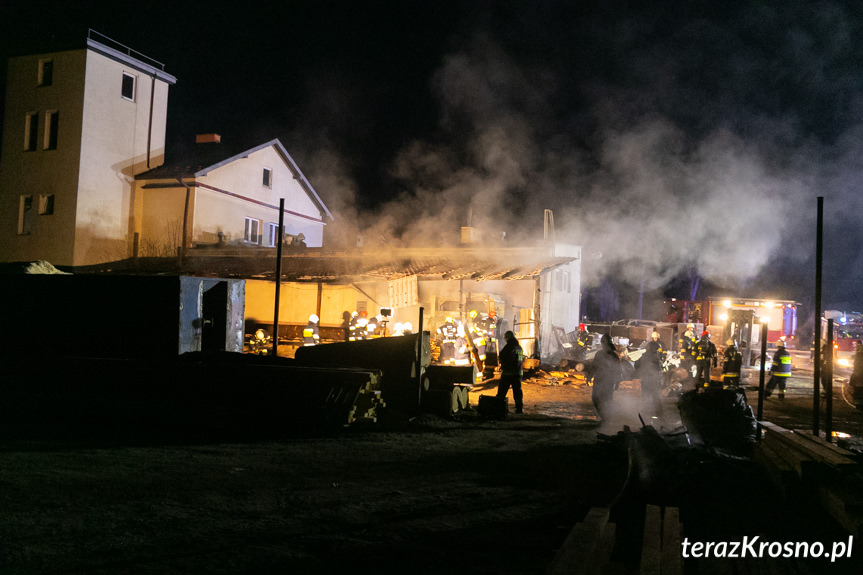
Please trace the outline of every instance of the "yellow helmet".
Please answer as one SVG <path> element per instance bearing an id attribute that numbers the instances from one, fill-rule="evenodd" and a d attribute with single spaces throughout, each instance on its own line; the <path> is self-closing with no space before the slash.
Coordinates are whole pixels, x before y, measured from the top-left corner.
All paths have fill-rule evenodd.
<path id="1" fill-rule="evenodd" d="M 475 319 L 478 315 L 478 311 L 476 310 L 472 310 L 469 312 L 469 316 L 471 319 Z"/>

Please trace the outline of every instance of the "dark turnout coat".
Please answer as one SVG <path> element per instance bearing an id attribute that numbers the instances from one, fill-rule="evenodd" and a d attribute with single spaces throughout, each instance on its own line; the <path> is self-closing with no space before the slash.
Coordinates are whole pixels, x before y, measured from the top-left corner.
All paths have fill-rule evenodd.
<path id="1" fill-rule="evenodd" d="M 600 349 L 596 354 L 593 364 L 593 378 L 592 399 L 601 417 L 606 412 L 613 397 L 613 393 L 620 383 L 622 374 L 620 359 L 608 334 L 603 334 L 600 344 Z"/>

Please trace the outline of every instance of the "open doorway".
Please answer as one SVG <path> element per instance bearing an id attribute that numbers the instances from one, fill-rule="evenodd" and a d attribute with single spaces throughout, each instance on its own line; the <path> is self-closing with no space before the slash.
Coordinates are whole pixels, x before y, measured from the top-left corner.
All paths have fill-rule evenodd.
<path id="1" fill-rule="evenodd" d="M 225 351 L 226 349 L 229 304 L 228 295 L 228 281 L 205 282 L 203 285 L 202 304 L 201 312 L 203 320 L 201 343 L 201 351 Z"/>

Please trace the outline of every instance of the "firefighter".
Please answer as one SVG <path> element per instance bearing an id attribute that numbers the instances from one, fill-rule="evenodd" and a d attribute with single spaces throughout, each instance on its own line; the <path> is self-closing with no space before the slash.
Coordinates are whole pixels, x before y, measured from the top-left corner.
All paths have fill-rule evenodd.
<path id="1" fill-rule="evenodd" d="M 441 343 L 441 349 L 440 358 L 443 363 L 448 365 L 453 363 L 453 359 L 455 354 L 455 343 L 457 335 L 457 329 L 454 321 L 451 316 L 447 316 L 444 323 L 437 328 L 437 333 Z"/>
<path id="2" fill-rule="evenodd" d="M 592 382 L 592 400 L 601 421 L 605 421 L 610 417 L 614 391 L 617 390 L 622 379 L 621 360 L 609 334 L 603 334 L 600 341 L 600 348 L 597 352 L 592 365 L 590 378 Z"/>
<path id="3" fill-rule="evenodd" d="M 587 324 L 579 324 L 578 329 L 577 343 L 575 352 L 576 360 L 582 361 L 586 359 L 586 354 L 589 349 L 592 338 L 587 329 Z"/>
<path id="4" fill-rule="evenodd" d="M 348 341 L 355 341 L 360 338 L 358 338 L 358 330 L 359 314 L 356 310 L 351 313 L 351 317 L 348 324 Z"/>
<path id="5" fill-rule="evenodd" d="M 663 362 L 665 353 L 665 348 L 658 332 L 654 330 L 651 334 L 651 341 L 647 344 L 645 352 L 637 363 L 639 378 L 641 382 L 641 395 L 646 411 L 653 416 L 659 416 L 661 412 L 660 395 L 661 391 Z"/>
<path id="6" fill-rule="evenodd" d="M 696 355 L 695 359 L 697 368 L 695 379 L 695 388 L 708 387 L 711 379 L 710 375 L 711 367 L 717 367 L 718 363 L 718 355 L 716 347 L 710 340 L 710 335 L 705 329 L 695 347 Z"/>
<path id="7" fill-rule="evenodd" d="M 483 332 L 485 337 L 485 366 L 498 366 L 498 353 L 496 333 L 497 328 L 496 313 L 493 309 L 487 314 L 480 318 L 479 323 L 480 328 Z"/>
<path id="8" fill-rule="evenodd" d="M 724 388 L 738 388 L 740 383 L 740 378 L 742 362 L 742 355 L 735 340 L 730 338 L 726 341 L 727 346 L 724 352 L 723 373 L 722 375 Z"/>
<path id="9" fill-rule="evenodd" d="M 368 334 L 367 329 L 369 322 L 368 315 L 367 311 L 361 311 L 358 316 L 356 329 L 355 334 L 356 340 L 363 340 L 368 339 Z"/>
<path id="10" fill-rule="evenodd" d="M 456 328 L 456 338 L 453 343 L 454 353 L 452 361 L 453 365 L 460 366 L 465 366 L 470 365 L 471 361 L 470 356 L 470 349 L 468 341 L 469 334 L 466 333 L 463 325 L 459 323 Z"/>
<path id="11" fill-rule="evenodd" d="M 771 377 L 767 385 L 765 393 L 765 397 L 770 397 L 775 389 L 778 387 L 778 398 L 784 401 L 787 380 L 791 375 L 791 357 L 785 347 L 785 342 L 781 340 L 777 343 L 777 349 L 773 357 L 771 372 Z"/>
<path id="12" fill-rule="evenodd" d="M 519 414 L 523 413 L 523 393 L 522 386 L 523 364 L 524 357 L 522 348 L 512 331 L 508 331 L 503 335 L 506 342 L 505 346 L 500 351 L 501 374 L 496 397 L 505 398 L 510 387 L 512 388 L 515 407 L 515 413 Z"/>
<path id="13" fill-rule="evenodd" d="M 469 323 L 468 335 L 472 340 L 477 350 L 477 355 L 480 361 L 484 362 L 486 358 L 487 337 L 487 333 L 479 318 L 479 314 L 477 310 L 471 310 L 469 313 L 470 322 Z"/>
<path id="14" fill-rule="evenodd" d="M 698 339 L 695 334 L 695 324 L 689 323 L 683 333 L 678 340 L 678 350 L 681 360 L 681 367 L 686 370 L 690 377 L 692 376 L 691 367 L 695 364 L 696 350 Z"/>
<path id="15" fill-rule="evenodd" d="M 382 316 L 374 316 L 368 320 L 365 330 L 365 339 L 371 339 L 377 336 L 377 332 L 378 328 L 381 324 Z"/>
<path id="16" fill-rule="evenodd" d="M 316 346 L 320 341 L 319 330 L 318 325 L 319 319 L 316 314 L 310 314 L 307 326 L 303 329 L 304 346 Z"/>

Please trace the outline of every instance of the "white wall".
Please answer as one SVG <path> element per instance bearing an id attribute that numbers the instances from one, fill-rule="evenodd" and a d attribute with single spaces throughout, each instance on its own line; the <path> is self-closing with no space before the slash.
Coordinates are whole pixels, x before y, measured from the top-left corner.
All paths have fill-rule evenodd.
<path id="1" fill-rule="evenodd" d="M 194 216 L 193 240 L 208 244 L 218 231 L 228 234 L 231 243 L 243 240 L 246 217 L 259 219 L 264 237 L 260 245 L 266 246 L 266 231 L 268 223 L 278 224 L 279 218 L 278 210 L 280 198 L 285 198 L 285 211 L 297 213 L 284 215 L 285 233 L 296 235 L 303 232 L 308 247 L 321 247 L 323 237 L 323 224 L 320 211 L 293 175 L 284 160 L 273 145 L 218 168 L 199 178 L 198 199 Z M 263 168 L 272 169 L 272 187 L 263 186 Z"/>
<path id="2" fill-rule="evenodd" d="M 134 175 L 159 165 L 164 156 L 168 85 L 164 82 L 91 50 L 87 52 L 80 163 L 81 167 L 78 184 L 77 227 L 75 250 L 75 266 L 130 257 L 134 229 L 132 192 Z M 124 71 L 136 78 L 134 101 L 125 99 L 120 95 Z M 151 89 L 155 81 L 151 123 Z M 152 123 L 152 136 L 148 131 Z"/>
<path id="3" fill-rule="evenodd" d="M 9 58 L 3 132 L 2 157 L 0 161 L 0 259 L 7 261 L 47 260 L 57 265 L 73 265 L 76 208 L 78 197 L 77 185 L 81 144 L 80 134 L 84 91 L 85 50 Z M 58 149 L 43 150 L 45 113 L 50 110 L 59 111 Z M 26 235 L 18 235 L 19 195 L 32 195 L 34 204 L 30 216 L 30 232 Z M 25 115 L 32 112 L 38 114 L 36 151 L 24 151 Z M 37 86 L 39 59 L 53 59 L 53 83 L 49 86 Z M 39 194 L 53 194 L 55 202 L 53 215 L 38 215 L 35 210 Z"/>

